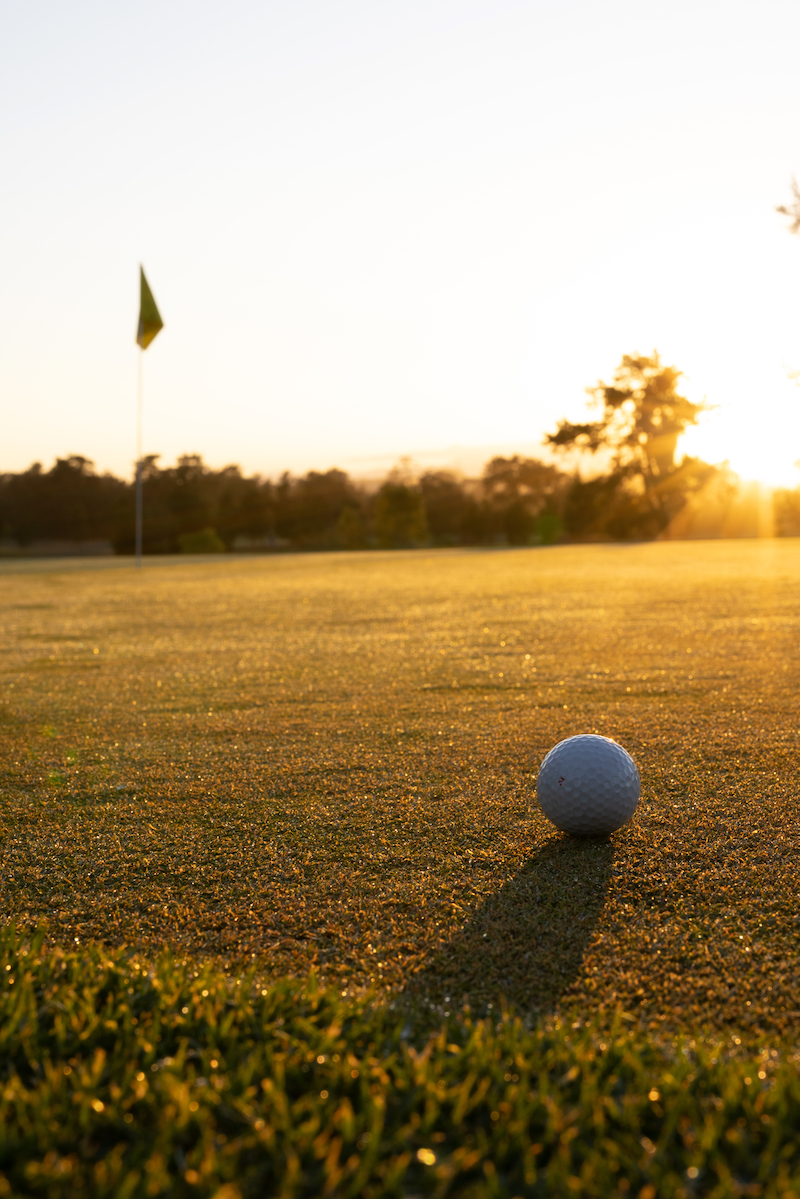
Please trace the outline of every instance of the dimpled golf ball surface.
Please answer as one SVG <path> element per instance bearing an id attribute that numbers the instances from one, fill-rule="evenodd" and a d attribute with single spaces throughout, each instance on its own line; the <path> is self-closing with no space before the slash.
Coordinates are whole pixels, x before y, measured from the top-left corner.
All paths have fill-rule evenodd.
<path id="1" fill-rule="evenodd" d="M 637 768 L 631 756 L 617 743 L 600 735 L 582 734 L 561 741 L 551 749 L 542 762 L 536 782 L 538 800 L 547 817 L 562 831 L 579 836 L 605 835 L 618 829 L 633 815 L 640 796 L 640 781 Z"/>

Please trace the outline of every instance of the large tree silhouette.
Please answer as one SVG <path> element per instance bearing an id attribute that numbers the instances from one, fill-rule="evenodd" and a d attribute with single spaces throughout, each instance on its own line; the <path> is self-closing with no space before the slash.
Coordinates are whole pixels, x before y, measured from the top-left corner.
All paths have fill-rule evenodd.
<path id="1" fill-rule="evenodd" d="M 615 468 L 631 474 L 639 474 L 650 483 L 663 478 L 675 468 L 675 453 L 678 439 L 688 426 L 696 424 L 699 417 L 707 408 L 706 403 L 695 403 L 680 395 L 677 388 L 682 372 L 671 366 L 663 366 L 657 351 L 650 356 L 625 355 L 615 373 L 612 385 L 601 382 L 587 390 L 593 407 L 599 408 L 600 416 L 596 421 L 580 424 L 561 421 L 556 432 L 547 436 L 546 441 L 555 448 L 563 450 L 579 448 L 594 452 L 602 449 L 610 451 Z"/>
<path id="2" fill-rule="evenodd" d="M 558 451 L 582 450 L 593 455 L 603 451 L 608 469 L 586 483 L 577 477 L 567 498 L 567 525 L 570 532 L 606 533 L 614 537 L 653 536 L 663 529 L 684 503 L 688 493 L 702 486 L 714 469 L 696 459 L 684 458 L 679 465 L 676 461 L 677 441 L 686 428 L 695 424 L 709 405 L 692 402 L 677 390 L 682 371 L 663 365 L 655 349 L 650 356 L 624 355 L 611 384 L 601 382 L 588 390 L 590 405 L 599 411 L 597 420 L 580 423 L 561 420 L 555 433 L 547 435 L 546 442 Z"/>

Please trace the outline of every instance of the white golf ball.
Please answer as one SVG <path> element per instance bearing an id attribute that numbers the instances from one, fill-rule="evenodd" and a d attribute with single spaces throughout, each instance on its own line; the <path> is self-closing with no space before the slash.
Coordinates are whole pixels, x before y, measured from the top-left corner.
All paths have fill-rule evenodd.
<path id="1" fill-rule="evenodd" d="M 633 815 L 640 797 L 640 781 L 637 768 L 631 756 L 615 741 L 596 734 L 580 734 L 559 742 L 547 754 L 540 767 L 536 784 L 538 800 L 547 817 L 562 831 L 579 836 L 594 836 L 605 835 L 618 829 Z"/>

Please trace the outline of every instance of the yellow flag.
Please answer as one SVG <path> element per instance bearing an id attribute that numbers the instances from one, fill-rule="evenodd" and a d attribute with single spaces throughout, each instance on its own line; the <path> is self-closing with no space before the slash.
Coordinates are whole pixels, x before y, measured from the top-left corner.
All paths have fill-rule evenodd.
<path id="1" fill-rule="evenodd" d="M 163 322 L 142 268 L 140 266 L 141 284 L 140 313 L 136 341 L 143 350 L 147 348 L 163 327 Z"/>

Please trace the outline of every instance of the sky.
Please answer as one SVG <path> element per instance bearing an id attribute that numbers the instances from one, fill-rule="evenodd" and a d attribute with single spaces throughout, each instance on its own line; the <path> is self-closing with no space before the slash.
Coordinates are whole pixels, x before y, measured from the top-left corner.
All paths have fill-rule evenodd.
<path id="1" fill-rule="evenodd" d="M 681 449 L 731 466 L 744 478 L 786 485 L 800 483 L 800 290 L 800 243 L 774 208 L 791 200 L 791 176 L 800 176 L 799 6 L 795 0 L 603 0 L 141 0 L 135 5 L 106 0 L 33 0 L 4 7 L 0 24 L 0 149 L 4 175 L 0 247 L 0 472 L 80 452 L 105 469 L 130 477 L 135 451 L 139 263 L 144 267 L 166 326 L 144 355 L 144 449 L 170 464 L 181 452 L 271 475 L 340 466 L 356 475 L 386 469 L 400 456 L 475 472 L 490 453 L 539 453 L 542 437 L 561 417 L 584 418 L 587 386 L 610 377 L 623 354 L 653 351 L 684 372 L 686 395 L 714 406 Z"/>

